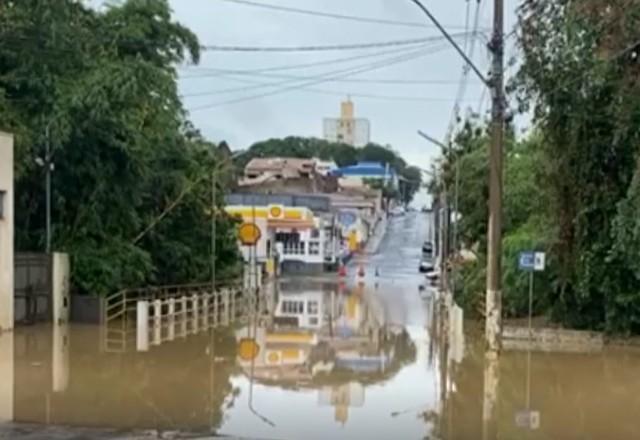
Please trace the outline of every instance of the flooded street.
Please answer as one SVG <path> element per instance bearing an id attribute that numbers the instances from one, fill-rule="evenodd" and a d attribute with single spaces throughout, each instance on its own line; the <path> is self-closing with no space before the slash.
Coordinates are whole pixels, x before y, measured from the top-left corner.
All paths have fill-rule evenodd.
<path id="1" fill-rule="evenodd" d="M 71 435 L 77 427 L 115 430 L 114 438 L 132 438 L 134 432 L 157 431 L 205 437 L 215 435 L 254 439 L 469 439 L 490 438 L 515 439 L 637 439 L 640 386 L 640 352 L 630 349 L 606 349 L 604 353 L 578 354 L 504 351 L 498 362 L 494 424 L 483 424 L 483 412 L 487 407 L 482 330 L 463 321 L 459 310 L 450 311 L 449 328 L 444 331 L 436 312 L 434 293 L 417 289 L 423 278 L 418 272 L 421 244 L 431 233 L 430 218 L 417 213 L 393 219 L 377 253 L 354 259 L 344 285 L 331 276 L 325 281 L 285 280 L 265 303 L 269 313 L 249 314 L 240 322 L 150 347 L 148 352 L 136 352 L 135 344 L 124 350 L 105 352 L 101 328 L 88 326 L 22 327 L 0 337 L 0 418 L 20 423 L 64 426 Z M 361 263 L 365 271 L 364 286 L 354 282 Z M 15 432 L 6 438 L 22 438 Z"/>

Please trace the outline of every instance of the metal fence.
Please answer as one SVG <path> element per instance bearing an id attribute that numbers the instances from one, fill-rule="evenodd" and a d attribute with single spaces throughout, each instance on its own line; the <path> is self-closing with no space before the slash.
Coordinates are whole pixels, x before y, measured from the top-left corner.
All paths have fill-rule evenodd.
<path id="1" fill-rule="evenodd" d="M 14 315 L 16 324 L 30 324 L 38 322 L 48 321 L 52 320 L 52 260 L 50 255 L 42 253 L 16 253 L 14 257 L 14 300 Z"/>

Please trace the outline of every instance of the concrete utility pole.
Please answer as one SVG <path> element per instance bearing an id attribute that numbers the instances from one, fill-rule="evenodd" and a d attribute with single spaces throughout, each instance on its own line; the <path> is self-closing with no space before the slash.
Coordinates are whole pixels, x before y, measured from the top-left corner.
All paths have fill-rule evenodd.
<path id="1" fill-rule="evenodd" d="M 493 107 L 492 112 L 492 138 L 489 153 L 489 165 L 490 169 L 489 188 L 488 252 L 487 261 L 486 306 L 486 323 L 485 332 L 488 350 L 497 354 L 500 349 L 502 294 L 501 290 L 502 192 L 502 171 L 504 126 L 504 0 L 494 0 L 494 29 L 492 38 L 489 48 L 493 54 L 492 76 L 488 81 L 475 65 L 424 4 L 419 0 L 409 0 L 420 8 L 429 19 L 447 39 L 460 55 L 471 69 L 492 92 Z"/>
<path id="2" fill-rule="evenodd" d="M 491 143 L 489 153 L 489 165 L 490 169 L 489 186 L 488 252 L 487 261 L 486 302 L 486 317 L 485 334 L 489 350 L 498 352 L 500 348 L 502 298 L 501 286 L 502 218 L 502 203 L 503 177 L 502 172 L 504 132 L 504 42 L 504 0 L 494 0 L 494 31 L 490 46 L 493 56 L 491 83 L 493 95 Z"/>

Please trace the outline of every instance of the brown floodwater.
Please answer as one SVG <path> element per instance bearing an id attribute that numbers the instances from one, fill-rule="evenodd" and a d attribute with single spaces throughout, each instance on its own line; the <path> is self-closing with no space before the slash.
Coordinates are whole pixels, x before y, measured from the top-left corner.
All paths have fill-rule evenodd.
<path id="1" fill-rule="evenodd" d="M 0 336 L 0 419 L 40 424 L 121 429 L 127 431 L 155 429 L 205 435 L 214 433 L 256 439 L 612 439 L 640 439 L 640 352 L 633 349 L 607 349 L 599 353 L 503 352 L 496 364 L 496 382 L 485 380 L 486 361 L 480 331 L 468 324 L 463 330 L 459 312 L 451 314 L 449 331 L 442 331 L 442 320 L 434 317 L 432 293 L 419 293 L 409 281 L 383 278 L 378 285 L 359 289 L 340 288 L 330 284 L 307 287 L 303 285 L 283 287 L 267 316 L 250 315 L 230 326 L 206 330 L 137 352 L 133 343 L 127 350 L 104 351 L 103 333 L 99 327 L 74 325 L 22 327 Z M 483 412 L 492 407 L 492 423 L 483 423 Z M 490 383 L 494 383 L 495 399 L 491 399 Z"/>

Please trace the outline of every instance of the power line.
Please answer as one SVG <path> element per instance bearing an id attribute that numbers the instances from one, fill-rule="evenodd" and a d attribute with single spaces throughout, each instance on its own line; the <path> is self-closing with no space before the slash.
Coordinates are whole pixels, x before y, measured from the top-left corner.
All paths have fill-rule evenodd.
<path id="1" fill-rule="evenodd" d="M 462 73 L 450 121 L 446 136 L 448 142 L 450 142 L 458 119 L 460 114 L 460 104 L 464 99 L 466 93 L 470 69 L 470 65 L 465 62 L 462 68 Z M 481 0 L 476 0 L 476 5 L 473 22 L 473 32 L 477 31 L 480 20 Z M 472 39 L 464 50 L 468 55 L 469 59 L 473 62 L 474 58 L 476 45 L 476 39 Z M 471 0 L 468 0 L 467 6 L 469 5 Z"/>
<path id="2" fill-rule="evenodd" d="M 458 84 L 460 81 L 446 79 L 430 80 L 423 80 L 396 78 L 385 78 L 381 79 L 367 78 L 346 78 L 344 79 L 337 79 L 330 81 L 333 82 L 359 84 L 381 84 L 404 85 L 423 85 L 434 84 L 447 85 Z M 223 69 L 217 69 L 215 75 L 216 76 L 228 78 L 237 76 L 244 77 L 275 78 L 293 80 L 305 80 L 314 79 L 314 76 L 289 75 L 277 74 L 267 74 L 256 72 L 239 71 Z"/>
<path id="3" fill-rule="evenodd" d="M 193 108 L 189 110 L 194 112 L 226 105 L 238 103 L 284 93 L 294 90 L 304 88 L 329 81 L 333 79 L 340 78 L 365 72 L 387 67 L 396 64 L 416 59 L 425 54 L 413 53 L 415 54 L 408 54 L 393 58 L 389 58 L 378 62 L 356 68 L 344 69 L 340 71 L 329 72 L 320 76 L 315 80 L 292 85 L 279 88 L 275 90 L 254 95 L 233 99 L 212 104 Z"/>
<path id="4" fill-rule="evenodd" d="M 431 37 L 375 42 L 371 43 L 364 43 L 329 45 L 295 46 L 237 46 L 215 45 L 205 45 L 201 46 L 201 50 L 212 51 L 235 52 L 299 52 L 322 51 L 350 50 L 357 49 L 364 49 L 410 45 L 414 44 L 434 42 L 443 40 L 446 37 L 438 36 L 431 36 Z M 447 34 L 451 39 L 465 37 L 466 33 L 457 33 L 450 36 Z"/>
<path id="5" fill-rule="evenodd" d="M 402 52 L 406 52 L 417 49 L 415 45 L 409 45 L 401 49 L 395 48 L 384 51 L 360 55 L 337 58 L 312 62 L 274 66 L 254 69 L 236 69 L 236 71 L 241 72 L 253 73 L 268 72 L 288 70 L 292 70 L 310 67 L 314 67 L 351 62 L 357 60 L 378 57 L 390 54 L 398 54 Z M 188 76 L 182 74 L 181 79 L 201 78 L 205 77 L 218 76 L 218 74 L 216 73 L 212 75 L 208 74 Z M 190 69 L 206 71 L 216 71 L 220 69 L 195 66 L 188 66 Z M 422 42 L 421 47 L 429 47 Z"/>
<path id="6" fill-rule="evenodd" d="M 314 93 L 342 96 L 348 95 L 352 97 L 378 99 L 394 101 L 414 101 L 423 102 L 428 101 L 432 102 L 437 101 L 450 102 L 452 99 L 444 98 L 438 98 L 414 96 L 405 96 L 363 93 L 354 93 L 350 91 L 342 91 L 312 88 L 304 88 L 303 91 Z M 248 87 L 238 87 L 231 89 L 226 89 L 209 92 L 188 94 L 183 94 L 181 98 L 196 98 L 222 94 L 231 92 L 248 90 Z M 256 86 L 250 88 L 273 87 L 272 83 L 266 83 L 250 79 L 242 78 L 232 78 L 229 80 L 247 84 L 253 84 Z"/>
<path id="7" fill-rule="evenodd" d="M 422 10 L 440 31 L 449 42 L 456 50 L 481 80 L 481 81 L 489 86 L 489 82 L 454 40 L 454 35 L 448 33 L 448 32 L 439 22 L 428 9 L 424 5 L 420 0 L 409 0 L 412 2 Z"/>
<path id="8" fill-rule="evenodd" d="M 418 22 L 413 22 L 366 17 L 326 12 L 321 11 L 304 9 L 277 5 L 247 0 L 220 0 L 230 3 L 267 9 L 284 12 L 320 17 L 353 21 L 364 23 L 389 25 L 424 29 L 434 27 Z M 446 26 L 452 29 L 460 29 L 460 26 Z"/>
<path id="9" fill-rule="evenodd" d="M 289 84 L 293 82 L 298 82 L 308 80 L 315 80 L 322 77 L 326 77 L 327 75 L 348 73 L 356 69 L 378 64 L 376 62 L 371 62 L 325 72 L 315 76 L 303 78 L 303 80 L 299 79 L 291 79 L 290 77 L 286 77 L 286 79 L 270 83 L 259 83 L 262 85 L 256 85 L 248 87 L 237 87 L 220 90 L 208 93 L 210 95 L 217 95 L 235 92 L 241 92 L 255 89 L 259 89 L 271 87 L 276 87 Z M 406 51 L 403 53 L 407 54 L 416 55 L 421 53 L 423 49 L 414 49 L 411 51 Z M 232 79 L 237 79 L 233 76 L 222 73 L 219 73 L 218 76 L 229 77 Z M 434 53 L 438 48 L 433 48 L 428 52 L 424 52 L 425 56 L 428 53 Z M 337 81 L 341 78 L 337 78 L 334 80 L 329 80 L 326 82 Z"/>

